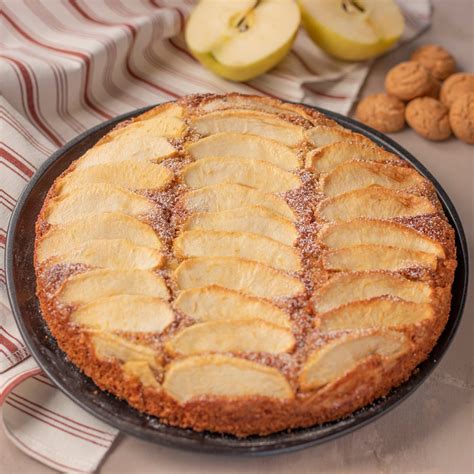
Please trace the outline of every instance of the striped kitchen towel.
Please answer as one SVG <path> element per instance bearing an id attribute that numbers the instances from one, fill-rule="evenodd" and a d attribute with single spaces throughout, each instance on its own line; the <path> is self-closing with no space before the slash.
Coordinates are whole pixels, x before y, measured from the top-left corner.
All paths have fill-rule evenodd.
<path id="1" fill-rule="evenodd" d="M 328 57 L 312 43 L 303 29 L 298 33 L 293 49 L 285 60 L 271 72 L 246 83 L 232 83 L 217 77 L 203 69 L 186 50 L 182 34 L 185 19 L 193 2 L 178 0 L 0 0 L 0 332 L 0 400 L 3 404 L 2 423 L 9 439 L 29 455 L 59 471 L 70 472 L 94 472 L 118 433 L 75 406 L 44 377 L 29 354 L 14 323 L 5 291 L 4 253 L 8 222 L 19 195 L 40 164 L 56 149 L 81 132 L 100 122 L 133 109 L 197 92 L 223 93 L 232 91 L 270 96 L 293 101 L 301 101 L 343 113 L 348 112 L 369 70 L 370 63 L 357 64 L 345 63 Z M 429 27 L 431 19 L 430 0 L 400 0 L 407 26 L 403 41 L 409 41 Z"/>

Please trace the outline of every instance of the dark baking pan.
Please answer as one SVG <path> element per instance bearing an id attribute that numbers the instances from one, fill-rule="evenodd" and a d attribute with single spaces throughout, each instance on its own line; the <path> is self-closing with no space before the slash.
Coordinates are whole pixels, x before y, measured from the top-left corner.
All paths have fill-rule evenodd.
<path id="1" fill-rule="evenodd" d="M 59 388 L 80 406 L 100 419 L 125 433 L 167 446 L 216 453 L 239 454 L 267 454 L 287 452 L 311 446 L 339 437 L 363 426 L 388 412 L 415 391 L 434 369 L 450 345 L 460 321 L 467 291 L 468 273 L 467 245 L 459 217 L 449 197 L 426 168 L 404 149 L 387 137 L 353 120 L 325 110 L 320 110 L 344 126 L 368 137 L 378 144 L 409 162 L 435 185 L 446 214 L 456 233 L 456 245 L 459 262 L 454 279 L 452 306 L 448 322 L 442 334 L 427 360 L 421 364 L 408 381 L 393 390 L 386 396 L 342 419 L 308 428 L 281 432 L 262 437 L 257 436 L 241 439 L 232 436 L 172 427 L 162 424 L 157 418 L 140 413 L 126 403 L 99 389 L 90 378 L 84 375 L 67 359 L 50 334 L 42 318 L 35 292 L 35 279 L 33 263 L 34 225 L 46 194 L 56 177 L 119 122 L 145 112 L 149 107 L 125 114 L 97 126 L 80 135 L 52 155 L 39 169 L 22 194 L 12 216 L 7 241 L 6 267 L 9 296 L 15 317 L 24 339 L 36 362 Z"/>

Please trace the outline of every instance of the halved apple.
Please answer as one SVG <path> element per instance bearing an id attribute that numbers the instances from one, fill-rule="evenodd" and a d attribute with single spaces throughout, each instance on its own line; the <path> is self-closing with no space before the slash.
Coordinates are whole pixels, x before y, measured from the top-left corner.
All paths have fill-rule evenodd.
<path id="1" fill-rule="evenodd" d="M 289 399 L 294 397 L 293 392 L 287 380 L 277 369 L 243 359 L 224 355 L 199 355 L 173 361 L 167 368 L 163 387 L 170 396 L 181 402 L 186 402 L 196 397 L 205 396 L 238 397 L 260 396 L 281 399 Z"/>
<path id="2" fill-rule="evenodd" d="M 300 187 L 302 183 L 299 177 L 293 174 L 267 162 L 256 159 L 250 160 L 243 158 L 235 158 L 211 157 L 202 159 L 187 166 L 183 171 L 182 175 L 184 183 L 194 189 L 220 184 L 229 183 L 234 183 L 251 187 L 267 192 L 285 192 Z"/>
<path id="3" fill-rule="evenodd" d="M 415 230 L 395 222 L 359 219 L 350 221 L 326 226 L 319 234 L 319 238 L 328 248 L 342 248 L 368 244 L 379 245 L 383 245 L 430 253 L 444 259 L 445 253 L 441 244 L 429 238 Z"/>
<path id="4" fill-rule="evenodd" d="M 174 253 L 181 258 L 206 257 L 238 257 L 259 262 L 275 268 L 294 272 L 301 271 L 301 261 L 298 252 L 292 247 L 280 243 L 275 240 L 255 234 L 239 232 L 211 231 L 194 230 L 181 233 L 174 241 Z"/>
<path id="5" fill-rule="evenodd" d="M 404 31 L 404 19 L 399 8 L 393 0 L 297 0 L 301 8 L 303 25 L 315 43 L 330 55 L 343 60 L 358 61 L 368 59 L 379 55 L 387 50 L 398 41 Z"/>
<path id="6" fill-rule="evenodd" d="M 153 210 L 154 206 L 152 202 L 146 198 L 130 191 L 107 184 L 102 183 L 100 184 L 91 184 L 84 186 L 75 188 L 70 192 L 49 200 L 43 212 L 44 217 L 49 224 L 64 224 L 95 214 L 118 211 L 131 216 L 143 215 Z"/>
<path id="7" fill-rule="evenodd" d="M 360 217 L 364 217 L 378 219 L 388 219 L 398 217 L 418 216 L 437 212 L 435 206 L 426 198 L 396 191 L 376 185 L 367 188 L 363 188 L 348 192 L 325 200 L 320 203 L 317 209 L 320 217 L 329 222 L 333 221 L 338 222 L 351 220 Z"/>
<path id="8" fill-rule="evenodd" d="M 96 267 L 114 269 L 153 269 L 161 267 L 164 263 L 164 257 L 157 249 L 148 247 L 138 246 L 127 240 L 121 239 L 106 240 L 106 239 L 90 240 L 78 248 L 59 256 L 55 256 L 48 260 L 49 266 L 62 263 L 74 263 L 87 265 L 92 267 Z"/>
<path id="9" fill-rule="evenodd" d="M 71 313 L 71 320 L 75 323 L 85 326 L 88 328 L 105 332 L 112 331 L 119 331 L 136 333 L 141 332 L 160 333 L 174 321 L 174 314 L 169 304 L 160 298 L 141 295 L 129 295 L 118 295 L 102 298 L 82 306 Z"/>
<path id="10" fill-rule="evenodd" d="M 306 155 L 306 167 L 313 169 L 317 171 L 326 173 L 345 162 L 357 160 L 371 162 L 395 162 L 391 164 L 403 163 L 396 155 L 395 155 L 373 145 L 369 145 L 364 143 L 345 141 L 337 141 L 311 151 Z"/>
<path id="11" fill-rule="evenodd" d="M 403 190 L 413 186 L 420 185 L 425 182 L 424 178 L 412 168 L 373 163 L 366 163 L 353 161 L 341 164 L 330 173 L 324 177 L 321 184 L 324 194 L 328 196 L 334 196 L 358 189 L 366 188 L 370 186 L 376 185 L 396 190 Z"/>
<path id="12" fill-rule="evenodd" d="M 201 0 L 190 16 L 185 31 L 185 40 L 192 53 L 204 66 L 224 78 L 236 81 L 246 81 L 264 73 L 280 62 L 290 50 L 300 23 L 300 13 L 296 4 L 290 0 L 239 0 L 230 2 L 210 0 Z"/>
<path id="13" fill-rule="evenodd" d="M 82 218 L 71 223 L 54 227 L 43 236 L 36 244 L 36 252 L 37 260 L 41 262 L 53 256 L 66 254 L 70 250 L 78 248 L 85 243 L 92 240 L 103 239 L 125 239 L 136 245 L 159 249 L 162 248 L 161 242 L 153 228 L 133 217 L 124 214 L 113 212 L 115 213 L 104 213 Z"/>
<path id="14" fill-rule="evenodd" d="M 88 303 L 103 297 L 112 296 L 120 294 L 143 295 L 159 297 L 165 300 L 169 299 L 169 293 L 165 282 L 163 278 L 152 271 L 146 270 L 133 270 L 99 269 L 74 275 L 68 278 L 62 285 L 58 291 L 57 296 L 58 300 L 66 304 L 76 304 L 76 305 Z"/>
<path id="15" fill-rule="evenodd" d="M 282 310 L 273 304 L 265 300 L 249 296 L 233 290 L 216 286 L 205 286 L 207 287 L 189 289 L 180 292 L 173 305 L 180 311 L 198 321 L 227 320 L 250 320 L 259 319 L 270 322 L 282 327 L 290 327 L 291 323 L 288 315 Z"/>
<path id="16" fill-rule="evenodd" d="M 213 212 L 253 206 L 259 206 L 275 213 L 279 214 L 287 219 L 294 221 L 296 218 L 292 210 L 288 205 L 283 198 L 255 189 L 239 184 L 223 183 L 204 187 L 184 194 L 181 199 L 184 208 L 192 212 Z"/>
<path id="17" fill-rule="evenodd" d="M 206 136 L 218 133 L 229 132 L 248 134 L 255 135 L 274 140 L 288 146 L 295 146 L 302 142 L 304 138 L 304 129 L 285 120 L 263 112 L 235 110 L 226 110 L 207 114 L 192 119 L 191 122 L 194 127 L 201 135 Z"/>
<path id="18" fill-rule="evenodd" d="M 208 352 L 265 352 L 275 354 L 289 352 L 293 349 L 295 342 L 294 336 L 288 329 L 260 320 L 223 320 L 204 322 L 187 327 L 167 342 L 166 349 L 172 354 L 185 355 L 191 355 Z"/>
<path id="19" fill-rule="evenodd" d="M 380 271 L 373 271 L 371 272 L 362 272 L 342 274 L 335 276 L 317 290 L 312 300 L 315 311 L 319 313 L 330 311 L 340 306 L 357 301 L 370 299 L 381 296 L 389 296 L 398 298 L 415 303 L 430 303 L 432 295 L 432 288 L 426 283 L 414 281 L 392 274 Z"/>
<path id="20" fill-rule="evenodd" d="M 132 190 L 159 190 L 164 188 L 170 184 L 174 177 L 173 172 L 164 166 L 143 161 L 121 161 L 116 163 L 111 163 L 93 166 L 83 169 L 73 171 L 60 178 L 56 182 L 55 189 L 59 192 L 64 193 L 68 192 L 75 188 L 89 186 L 96 183 L 112 185 Z"/>
<path id="21" fill-rule="evenodd" d="M 381 245 L 359 245 L 351 247 L 342 248 L 325 252 L 323 256 L 323 265 L 325 269 L 339 271 L 363 271 L 378 270 L 397 271 L 413 267 L 420 267 L 435 270 L 437 266 L 437 257 L 429 253 L 397 247 Z"/>
<path id="22" fill-rule="evenodd" d="M 401 300 L 397 301 L 390 298 L 382 297 L 378 297 L 368 300 L 351 302 L 345 305 L 327 312 L 319 314 L 318 329 L 323 332 L 346 330 L 360 330 L 376 328 L 391 328 L 395 329 L 404 326 L 415 324 L 434 317 L 434 311 L 431 304 L 423 303 L 417 303 Z"/>
<path id="23" fill-rule="evenodd" d="M 196 160 L 212 157 L 235 158 L 242 158 L 250 160 L 256 159 L 265 161 L 275 165 L 285 170 L 293 170 L 300 167 L 300 161 L 295 151 L 288 147 L 276 141 L 256 136 L 236 133 L 219 133 L 202 139 L 196 142 L 189 144 L 186 148 L 187 152 Z"/>
<path id="24" fill-rule="evenodd" d="M 122 337 L 106 332 L 97 332 L 92 333 L 91 338 L 97 357 L 101 359 L 116 359 L 122 362 L 137 361 L 143 361 L 157 369 L 161 368 L 156 358 L 157 354 L 155 350 L 148 346 L 130 341 Z"/>
<path id="25" fill-rule="evenodd" d="M 343 336 L 336 339 L 318 349 L 310 355 L 300 374 L 300 382 L 302 390 L 314 390 L 337 380 L 354 369 L 362 362 L 373 355 L 385 360 L 393 360 L 410 349 L 410 345 L 406 337 L 401 333 L 385 331 L 379 331 L 372 334 L 350 335 Z"/>
<path id="26" fill-rule="evenodd" d="M 288 220 L 262 207 L 256 206 L 248 207 L 216 212 L 208 212 L 192 214 L 186 221 L 183 227 L 184 230 L 209 230 L 235 232 L 244 232 L 256 234 L 271 238 L 286 245 L 293 245 L 298 237 L 298 233 L 294 225 Z"/>
<path id="27" fill-rule="evenodd" d="M 243 293 L 264 298 L 292 297 L 302 295 L 305 290 L 304 284 L 298 279 L 260 263 L 233 257 L 210 257 L 208 258 L 197 258 L 186 260 L 179 265 L 174 274 L 179 289 L 183 290 L 203 287 L 211 285 L 216 285 L 233 290 L 242 291 Z"/>

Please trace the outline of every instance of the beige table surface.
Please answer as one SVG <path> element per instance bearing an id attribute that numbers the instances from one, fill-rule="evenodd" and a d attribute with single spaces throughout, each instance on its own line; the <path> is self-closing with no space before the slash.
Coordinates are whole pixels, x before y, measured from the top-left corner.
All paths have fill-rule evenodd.
<path id="1" fill-rule="evenodd" d="M 101 474 L 117 473 L 204 474 L 263 473 L 281 474 L 344 473 L 407 472 L 474 473 L 473 401 L 474 397 L 473 342 L 473 294 L 472 286 L 461 326 L 449 351 L 433 374 L 415 394 L 390 413 L 373 423 L 351 434 L 332 442 L 291 454 L 260 458 L 228 457 L 189 453 L 162 447 L 125 436 L 118 443 L 101 468 Z M 469 247 L 474 254 L 473 229 L 474 146 L 469 146 L 453 139 L 440 143 L 428 142 L 415 135 L 410 129 L 392 136 L 429 168 L 450 196 L 460 214 L 467 235 Z M 474 0 L 437 0 L 435 4 L 434 24 L 431 30 L 416 42 L 420 44 L 431 42 L 440 43 L 454 53 L 462 69 L 474 72 Z M 49 473 L 53 471 L 28 457 L 11 444 L 0 429 L 0 471 L 4 473 Z M 405 59 L 414 46 L 409 45 L 379 60 L 372 70 L 362 95 L 382 90 L 384 73 L 394 64 Z"/>

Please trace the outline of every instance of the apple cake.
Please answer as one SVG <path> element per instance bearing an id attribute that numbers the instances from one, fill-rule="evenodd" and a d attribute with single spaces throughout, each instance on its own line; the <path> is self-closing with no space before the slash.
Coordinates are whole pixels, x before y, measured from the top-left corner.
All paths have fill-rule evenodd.
<path id="1" fill-rule="evenodd" d="M 407 378 L 430 353 L 448 319 L 456 257 L 454 233 L 445 216 L 432 184 L 402 159 L 312 109 L 267 98 L 237 94 L 215 95 L 193 95 L 159 106 L 114 128 L 57 178 L 46 197 L 36 225 L 35 260 L 37 292 L 45 322 L 65 355 L 100 387 L 169 425 L 245 436 L 313 425 L 342 417 L 384 395 Z"/>

